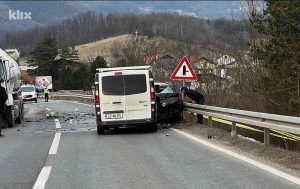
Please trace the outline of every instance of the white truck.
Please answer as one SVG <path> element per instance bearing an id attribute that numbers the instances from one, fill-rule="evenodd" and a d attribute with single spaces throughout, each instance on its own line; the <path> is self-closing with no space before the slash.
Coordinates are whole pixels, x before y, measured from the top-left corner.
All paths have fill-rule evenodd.
<path id="1" fill-rule="evenodd" d="M 19 52 L 15 49 L 11 49 L 4 51 L 0 48 L 0 78 L 1 84 L 5 89 L 8 95 L 8 99 L 6 103 L 5 113 L 4 114 L 4 118 L 7 123 L 8 127 L 14 127 L 16 122 L 17 123 L 21 123 L 23 118 L 23 100 L 22 100 L 20 88 L 21 76 L 20 68 L 18 63 L 19 57 Z"/>

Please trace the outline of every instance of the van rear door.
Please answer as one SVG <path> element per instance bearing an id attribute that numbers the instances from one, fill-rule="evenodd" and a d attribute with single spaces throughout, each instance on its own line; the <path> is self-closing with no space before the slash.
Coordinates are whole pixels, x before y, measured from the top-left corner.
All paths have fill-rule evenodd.
<path id="1" fill-rule="evenodd" d="M 100 101 L 101 113 L 101 117 L 103 122 L 116 121 L 126 121 L 125 98 L 124 91 L 125 93 L 124 82 L 124 76 L 118 72 L 107 72 L 101 74 L 99 80 Z"/>
<path id="2" fill-rule="evenodd" d="M 149 71 L 141 70 L 126 70 L 124 75 L 125 91 L 125 101 L 126 107 L 125 105 L 126 117 L 127 121 L 136 120 L 142 120 L 151 119 L 151 101 L 150 90 L 149 75 Z"/>

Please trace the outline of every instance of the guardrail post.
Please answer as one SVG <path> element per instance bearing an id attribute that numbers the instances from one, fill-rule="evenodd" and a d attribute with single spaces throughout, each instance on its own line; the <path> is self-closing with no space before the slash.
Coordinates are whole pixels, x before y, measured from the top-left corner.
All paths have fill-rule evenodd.
<path id="1" fill-rule="evenodd" d="M 236 123 L 236 122 L 233 121 L 232 123 L 231 132 L 231 137 L 237 137 Z"/>
<path id="2" fill-rule="evenodd" d="M 270 132 L 269 128 L 264 128 L 264 143 L 265 145 L 269 145 L 269 132 Z"/>
<path id="3" fill-rule="evenodd" d="M 209 126 L 213 126 L 212 117 L 213 116 L 209 116 L 208 119 L 208 124 Z"/>

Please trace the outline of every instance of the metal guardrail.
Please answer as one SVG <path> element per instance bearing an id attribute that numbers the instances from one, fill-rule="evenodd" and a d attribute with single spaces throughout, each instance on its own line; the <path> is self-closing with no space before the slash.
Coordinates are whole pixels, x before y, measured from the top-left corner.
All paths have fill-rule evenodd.
<path id="1" fill-rule="evenodd" d="M 65 100 L 77 100 L 85 102 L 93 102 L 94 100 L 94 99 L 93 95 L 89 95 L 68 93 L 53 93 L 51 96 L 51 98 Z"/>
<path id="2" fill-rule="evenodd" d="M 82 98 L 91 99 L 93 98 L 93 95 L 88 95 L 80 94 L 76 94 L 62 93 L 57 93 L 53 96 L 59 96 L 74 97 L 78 97 Z"/>
<path id="3" fill-rule="evenodd" d="M 56 92 L 61 93 L 69 93 L 67 94 L 74 93 L 79 94 L 80 93 L 81 94 L 85 92 L 82 90 L 60 90 Z"/>
<path id="4" fill-rule="evenodd" d="M 188 103 L 184 103 L 184 110 L 189 112 L 201 114 L 208 116 L 208 125 L 212 125 L 213 117 L 225 120 L 231 121 L 232 125 L 231 136 L 237 136 L 236 128 L 238 123 L 264 128 L 264 143 L 269 146 L 269 140 L 270 130 L 274 131 L 274 129 L 277 133 L 282 132 L 286 132 L 281 134 L 289 137 L 290 133 L 292 133 L 300 135 L 300 118 L 296 117 L 271 114 L 249 111 L 211 106 Z M 69 100 L 76 99 L 81 99 L 85 102 L 93 102 L 94 100 L 93 95 L 89 95 L 70 93 L 61 92 L 56 93 L 51 97 Z"/>
<path id="5" fill-rule="evenodd" d="M 264 128 L 264 142 L 267 146 L 269 143 L 269 135 L 270 129 L 273 129 L 292 133 L 296 134 L 300 134 L 300 118 L 296 117 L 271 114 L 256 112 L 241 110 L 225 108 L 210 106 L 195 104 L 188 103 L 184 103 L 185 111 L 201 114 L 208 116 L 208 124 L 212 126 L 212 118 L 214 117 L 230 121 L 232 122 L 232 135 L 237 136 L 236 129 L 236 123 L 242 123 L 247 125 L 251 125 L 259 127 Z"/>

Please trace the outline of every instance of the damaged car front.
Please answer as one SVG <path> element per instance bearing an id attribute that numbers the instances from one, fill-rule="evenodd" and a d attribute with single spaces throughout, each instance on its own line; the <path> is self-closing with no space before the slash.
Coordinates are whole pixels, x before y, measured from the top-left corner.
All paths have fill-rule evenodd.
<path id="1" fill-rule="evenodd" d="M 180 97 L 180 93 L 176 92 L 175 88 L 172 84 L 166 83 L 155 83 L 155 88 L 157 103 L 157 109 L 158 113 L 157 117 L 158 121 L 164 122 L 165 121 L 174 123 L 180 121 L 182 118 L 183 106 L 183 102 Z"/>

